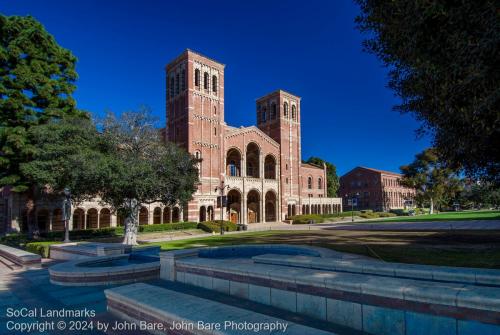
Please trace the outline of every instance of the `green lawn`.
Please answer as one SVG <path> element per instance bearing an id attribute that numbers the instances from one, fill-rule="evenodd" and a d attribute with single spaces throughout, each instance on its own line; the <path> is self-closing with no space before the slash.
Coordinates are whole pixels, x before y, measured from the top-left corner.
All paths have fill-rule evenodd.
<path id="1" fill-rule="evenodd" d="M 437 221 L 449 221 L 490 220 L 500 220 L 500 211 L 464 211 L 462 212 L 445 212 L 436 214 L 432 214 L 413 216 L 406 216 L 392 217 L 375 220 L 367 221 L 366 222 L 386 222 L 390 221 L 405 222 L 414 222 Z M 364 222 L 366 221 L 356 221 L 359 222 Z"/>
<path id="2" fill-rule="evenodd" d="M 163 250 L 168 250 L 221 245 L 277 243 L 303 244 L 329 248 L 334 250 L 360 254 L 392 262 L 455 266 L 494 268 L 500 268 L 500 231 L 400 232 L 322 230 L 320 231 L 274 231 L 245 233 L 234 235 L 214 236 L 184 240 L 154 243 L 154 245 L 160 245 Z"/>

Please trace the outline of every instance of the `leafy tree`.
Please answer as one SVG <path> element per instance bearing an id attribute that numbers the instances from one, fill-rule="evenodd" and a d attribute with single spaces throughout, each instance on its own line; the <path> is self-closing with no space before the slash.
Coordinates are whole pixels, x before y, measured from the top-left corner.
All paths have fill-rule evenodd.
<path id="1" fill-rule="evenodd" d="M 323 160 L 323 159 L 316 157 L 311 157 L 305 162 L 317 165 L 322 167 L 324 162 L 326 164 L 327 172 L 327 193 L 328 197 L 336 197 L 340 185 L 339 182 L 339 178 L 336 171 L 336 166 L 329 162 Z"/>
<path id="2" fill-rule="evenodd" d="M 359 29 L 370 37 L 364 41 L 364 49 L 378 56 L 389 69 L 389 86 L 403 101 L 394 109 L 403 113 L 411 113 L 423 124 L 418 132 L 433 134 L 434 146 L 443 161 L 452 169 L 463 168 L 470 176 L 485 176 L 496 183 L 500 183 L 500 115 L 499 111 L 500 87 L 500 26 L 497 1 L 489 0 L 467 1 L 417 1 L 411 0 L 391 1 L 357 0 L 362 12 L 356 19 Z"/>
<path id="3" fill-rule="evenodd" d="M 455 196 L 459 191 L 459 184 L 454 171 L 444 166 L 439 160 L 435 148 L 429 148 L 420 153 L 415 156 L 415 159 L 411 164 L 399 167 L 403 175 L 401 183 L 408 187 L 415 188 L 417 193 L 416 196 L 418 202 L 423 202 L 428 201 L 430 206 L 430 213 L 434 213 L 434 208 L 436 204 L 441 205 Z"/>
<path id="4" fill-rule="evenodd" d="M 100 195 L 103 201 L 109 204 L 116 210 L 120 210 L 126 215 L 124 244 L 136 244 L 139 212 L 142 205 L 158 201 L 169 206 L 179 203 L 182 207 L 189 201 L 196 190 L 198 179 L 197 160 L 182 149 L 171 143 L 163 143 L 148 110 L 143 109 L 138 112 L 126 112 L 119 118 L 110 113 L 101 124 L 103 141 L 109 145 L 109 159 L 101 164 L 108 171 L 105 181 L 105 187 L 101 190 Z"/>
<path id="5" fill-rule="evenodd" d="M 26 204 L 29 231 L 33 230 L 33 218 L 36 190 L 36 182 L 22 172 L 21 165 L 31 161 L 35 149 L 28 134 L 31 127 L 48 122 L 51 118 L 61 118 L 67 116 L 85 116 L 85 114 L 77 110 L 75 102 L 71 96 L 75 89 L 74 83 L 77 77 L 75 70 L 76 59 L 70 51 L 59 46 L 52 35 L 48 33 L 40 23 L 30 16 L 25 17 L 0 15 L 0 176 L 0 186 L 10 186 L 14 192 L 26 192 L 28 200 Z"/>
<path id="6" fill-rule="evenodd" d="M 84 118 L 66 118 L 64 119 L 54 119 L 47 123 L 31 127 L 28 132 L 28 137 L 34 147 L 31 161 L 20 164 L 21 172 L 36 184 L 39 189 L 47 189 L 48 193 L 58 197 L 66 187 L 70 188 L 73 200 L 78 203 L 95 197 L 101 189 L 105 187 L 105 170 L 100 167 L 106 157 L 106 146 L 92 121 Z"/>
<path id="7" fill-rule="evenodd" d="M 462 207 L 469 208 L 498 207 L 500 204 L 500 188 L 499 186 L 486 181 L 472 181 L 468 179 L 462 181 L 463 185 L 464 184 L 462 192 L 460 194 L 459 200 Z"/>

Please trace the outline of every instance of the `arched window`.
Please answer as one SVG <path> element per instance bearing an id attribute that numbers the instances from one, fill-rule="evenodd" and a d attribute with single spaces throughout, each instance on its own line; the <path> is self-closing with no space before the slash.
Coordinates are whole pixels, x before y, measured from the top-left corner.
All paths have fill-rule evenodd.
<path id="1" fill-rule="evenodd" d="M 214 116 L 218 115 L 217 114 L 217 108 L 215 105 L 213 109 Z"/>
<path id="2" fill-rule="evenodd" d="M 271 106 L 271 108 L 270 119 L 272 120 L 276 119 L 276 113 L 277 111 L 276 104 L 273 102 Z"/>
<path id="3" fill-rule="evenodd" d="M 229 162 L 231 163 L 229 165 L 230 175 L 232 176 L 237 176 L 238 174 L 236 162 L 233 160 Z"/>
<path id="4" fill-rule="evenodd" d="M 292 105 L 292 120 L 296 120 L 296 106 L 294 105 Z"/>
<path id="5" fill-rule="evenodd" d="M 318 178 L 318 189 L 322 189 L 323 188 L 322 185 L 323 187 L 322 182 L 322 178 Z"/>
<path id="6" fill-rule="evenodd" d="M 195 86 L 198 87 L 200 86 L 200 71 L 199 69 L 195 69 Z"/>
<path id="7" fill-rule="evenodd" d="M 175 87 L 176 95 L 179 94 L 180 84 L 180 78 L 178 72 L 176 75 L 176 83 Z"/>
<path id="8" fill-rule="evenodd" d="M 262 123 L 266 122 L 267 114 L 267 109 L 268 108 L 264 107 L 261 114 L 261 121 Z"/>
<path id="9" fill-rule="evenodd" d="M 312 177 L 308 177 L 308 189 L 312 189 Z"/>
<path id="10" fill-rule="evenodd" d="M 284 117 L 287 118 L 288 118 L 289 109 L 287 101 L 286 103 L 285 101 L 283 105 L 284 111 Z"/>
<path id="11" fill-rule="evenodd" d="M 173 97 L 174 96 L 174 92 L 175 82 L 174 78 L 172 75 L 170 82 L 170 97 Z"/>
<path id="12" fill-rule="evenodd" d="M 182 69 L 181 74 L 181 90 L 184 91 L 186 86 L 185 83 L 185 71 L 186 70 Z"/>
<path id="13" fill-rule="evenodd" d="M 208 90 L 209 86 L 208 87 L 209 83 L 208 85 L 209 79 L 209 74 L 206 72 L 204 72 L 204 89 L 207 90 Z"/>
<path id="14" fill-rule="evenodd" d="M 217 129 L 218 128 L 214 127 L 214 136 L 218 135 L 217 134 Z"/>
<path id="15" fill-rule="evenodd" d="M 215 93 L 217 93 L 217 78 L 214 74 L 212 77 L 212 91 Z"/>

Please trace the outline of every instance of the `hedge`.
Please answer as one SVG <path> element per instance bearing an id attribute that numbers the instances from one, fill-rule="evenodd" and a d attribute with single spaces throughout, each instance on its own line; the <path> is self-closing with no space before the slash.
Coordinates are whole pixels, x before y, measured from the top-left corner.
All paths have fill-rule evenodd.
<path id="1" fill-rule="evenodd" d="M 44 258 L 49 258 L 50 254 L 50 246 L 54 244 L 59 244 L 63 242 L 57 241 L 45 241 L 43 242 L 31 242 L 26 244 L 25 247 L 26 251 L 38 254 Z"/>
<path id="2" fill-rule="evenodd" d="M 106 237 L 119 236 L 123 235 L 124 231 L 124 227 L 112 227 L 108 228 L 93 229 L 81 230 L 73 230 L 69 232 L 70 239 L 75 240 L 92 238 L 97 237 Z M 40 234 L 40 237 L 48 239 L 64 239 L 64 231 L 53 231 L 51 232 L 45 232 Z"/>
<path id="3" fill-rule="evenodd" d="M 141 232 L 153 232 L 164 231 L 177 230 L 192 229 L 196 229 L 198 224 L 199 223 L 193 222 L 177 222 L 173 223 L 160 224 L 146 225 L 139 225 L 138 231 Z"/>
<path id="4" fill-rule="evenodd" d="M 220 220 L 215 220 L 217 221 L 209 221 L 201 222 L 197 224 L 198 228 L 206 232 L 220 232 L 221 227 Z M 236 231 L 237 229 L 237 224 L 234 223 L 230 221 L 223 221 L 223 227 L 224 231 Z"/>
<path id="5" fill-rule="evenodd" d="M 316 214 L 309 214 L 307 215 L 300 215 L 290 216 L 292 217 L 288 218 L 292 220 L 292 224 L 308 224 L 311 220 L 315 223 L 320 223 L 324 222 L 324 217 L 320 215 Z"/>

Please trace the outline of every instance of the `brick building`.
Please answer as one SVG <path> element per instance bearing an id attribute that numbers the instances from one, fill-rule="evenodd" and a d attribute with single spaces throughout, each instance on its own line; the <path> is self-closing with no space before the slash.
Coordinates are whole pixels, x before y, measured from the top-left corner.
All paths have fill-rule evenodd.
<path id="1" fill-rule="evenodd" d="M 225 124 L 224 91 L 224 65 L 214 60 L 187 49 L 167 66 L 167 140 L 178 144 L 197 157 L 201 158 L 200 169 L 200 184 L 193 200 L 184 211 L 189 220 L 203 220 L 220 217 L 216 204 L 216 199 L 220 192 L 215 189 L 223 183 L 227 189 L 228 203 L 228 211 L 223 214 L 226 219 L 244 224 L 257 222 L 280 221 L 291 215 L 303 213 L 323 213 L 341 210 L 341 200 L 337 198 L 328 198 L 326 194 L 326 166 L 320 167 L 301 163 L 301 118 L 300 97 L 279 89 L 256 100 L 256 115 L 257 125 L 248 127 L 233 127 Z"/>
<path id="2" fill-rule="evenodd" d="M 340 184 L 339 193 L 342 197 L 344 206 L 347 207 L 348 199 L 356 196 L 358 204 L 357 209 L 371 209 L 375 211 L 386 211 L 392 209 L 400 209 L 405 207 L 405 201 L 414 199 L 415 194 L 415 190 L 401 185 L 400 182 L 402 175 L 397 173 L 370 168 L 362 167 L 356 167 L 344 175 L 340 179 Z"/>
<path id="3" fill-rule="evenodd" d="M 251 223 L 280 221 L 291 215 L 306 213 L 329 213 L 342 210 L 341 198 L 327 198 L 326 167 L 301 163 L 301 118 L 300 97 L 279 89 L 256 100 L 257 125 L 248 127 L 234 127 L 227 125 L 224 119 L 224 64 L 187 49 L 166 66 L 166 106 L 167 124 L 162 133 L 166 140 L 176 143 L 201 160 L 199 164 L 200 184 L 191 201 L 183 209 L 179 206 L 167 207 L 158 203 L 144 205 L 140 212 L 139 224 L 156 224 L 183 221 L 203 221 L 220 218 L 220 210 L 217 206 L 218 187 L 223 183 L 228 202 L 223 214 L 224 219 L 244 224 Z M 121 224 L 123 219 L 115 215 L 108 206 L 96 199 L 81 203 L 74 209 L 69 229 L 81 229 L 111 227 Z M 0 194 L 0 227 L 0 231 L 25 229 L 24 196 L 12 193 L 6 188 Z M 41 201 L 37 203 L 36 220 L 40 231 L 63 229 L 61 203 Z"/>

